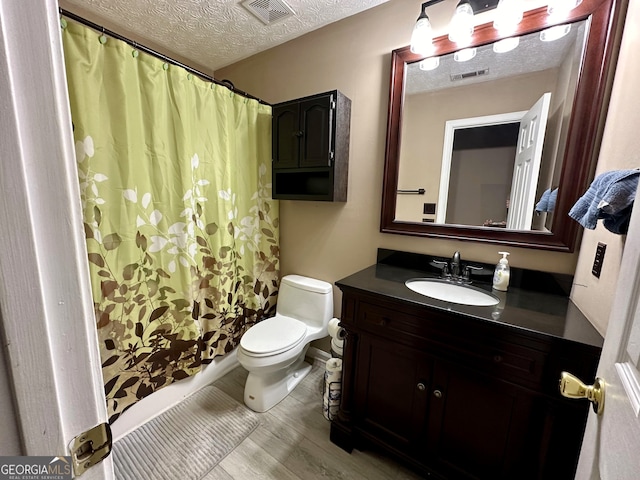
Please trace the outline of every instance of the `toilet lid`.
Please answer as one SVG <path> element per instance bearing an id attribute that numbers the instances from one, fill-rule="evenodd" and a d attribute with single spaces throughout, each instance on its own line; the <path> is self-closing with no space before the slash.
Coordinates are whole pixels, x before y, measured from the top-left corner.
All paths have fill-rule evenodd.
<path id="1" fill-rule="evenodd" d="M 277 316 L 267 319 L 251 327 L 242 337 L 240 341 L 240 345 L 247 353 L 260 356 L 267 355 L 274 355 L 288 350 L 302 341 L 306 332 L 306 325 L 298 320 L 289 317 Z"/>

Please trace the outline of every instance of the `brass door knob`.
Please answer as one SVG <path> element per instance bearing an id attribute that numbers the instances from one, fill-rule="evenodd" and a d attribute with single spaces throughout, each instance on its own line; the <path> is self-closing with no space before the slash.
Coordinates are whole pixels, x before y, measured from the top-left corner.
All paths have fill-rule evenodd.
<path id="1" fill-rule="evenodd" d="M 592 402 L 593 411 L 597 414 L 601 414 L 604 408 L 605 386 L 604 380 L 599 377 L 596 377 L 594 384 L 590 386 L 585 385 L 582 381 L 573 375 L 567 372 L 562 372 L 560 380 L 560 393 L 565 397 L 574 399 L 579 398 L 585 398 Z"/>
<path id="2" fill-rule="evenodd" d="M 442 392 L 439 390 L 434 390 L 433 394 L 437 399 L 442 398 Z"/>
<path id="3" fill-rule="evenodd" d="M 419 391 L 424 391 L 426 388 L 425 384 L 421 382 L 417 384 L 417 387 Z"/>

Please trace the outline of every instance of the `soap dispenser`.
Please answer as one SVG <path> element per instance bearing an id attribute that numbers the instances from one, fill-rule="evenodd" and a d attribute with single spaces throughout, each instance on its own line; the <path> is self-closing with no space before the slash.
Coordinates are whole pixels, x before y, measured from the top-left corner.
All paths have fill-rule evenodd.
<path id="1" fill-rule="evenodd" d="M 493 289 L 501 291 L 507 291 L 508 286 L 510 277 L 510 269 L 507 258 L 510 252 L 497 252 L 503 256 L 499 261 L 495 268 L 493 280 Z"/>

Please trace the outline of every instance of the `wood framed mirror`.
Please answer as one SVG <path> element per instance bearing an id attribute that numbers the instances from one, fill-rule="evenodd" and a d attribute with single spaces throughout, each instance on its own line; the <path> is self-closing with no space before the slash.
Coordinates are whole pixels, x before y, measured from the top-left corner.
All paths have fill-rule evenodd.
<path id="1" fill-rule="evenodd" d="M 506 60 L 513 52 L 493 54 L 493 45 L 502 38 L 490 22 L 476 27 L 470 47 L 476 49 L 478 57 L 503 56 L 495 66 L 483 67 L 482 62 L 462 67 L 451 58 L 460 49 L 445 36 L 434 39 L 435 53 L 428 58 L 438 58 L 441 66 L 450 64 L 438 74 L 452 81 L 463 80 L 454 86 L 441 86 L 431 72 L 421 71 L 419 65 L 426 57 L 411 52 L 408 46 L 393 51 L 381 220 L 381 232 L 419 236 L 468 240 L 572 253 L 577 243 L 579 224 L 566 215 L 576 200 L 585 192 L 593 178 L 607 107 L 617 46 L 621 5 L 619 0 L 584 0 L 565 19 L 553 20 L 544 7 L 529 11 L 510 38 L 518 38 L 525 56 L 511 63 Z M 514 166 L 513 154 L 522 148 L 525 122 L 522 117 L 539 99 L 542 103 L 547 92 L 544 142 L 538 153 L 541 158 L 525 195 L 520 192 L 518 166 Z M 557 25 L 569 25 L 572 32 L 558 51 L 571 51 L 571 57 L 563 56 L 549 67 L 535 67 L 533 71 L 520 71 L 498 78 L 494 76 L 503 64 L 525 65 L 538 63 L 534 57 L 553 58 L 555 54 L 536 51 L 553 42 L 540 42 L 540 32 Z M 480 150 L 495 163 L 498 151 L 486 148 L 508 149 L 511 159 L 499 174 L 490 169 L 485 161 L 463 155 L 463 151 Z M 508 126 L 507 130 L 519 132 L 513 145 L 504 146 L 505 133 L 493 135 L 492 131 Z M 540 206 L 550 194 L 554 204 L 549 211 Z M 558 75 L 541 80 L 543 73 L 552 70 Z M 488 112 L 474 108 L 483 103 L 491 105 Z M 511 84 L 515 77 L 529 83 Z M 527 92 L 523 97 L 509 92 Z M 481 171 L 490 172 L 482 179 Z M 477 125 L 483 128 L 472 132 Z"/>

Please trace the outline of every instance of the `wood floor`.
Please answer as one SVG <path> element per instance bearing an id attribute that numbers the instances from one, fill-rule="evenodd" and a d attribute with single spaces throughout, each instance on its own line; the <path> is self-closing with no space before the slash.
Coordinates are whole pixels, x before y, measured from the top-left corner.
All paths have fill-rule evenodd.
<path id="1" fill-rule="evenodd" d="M 321 362 L 315 362 L 312 370 L 290 395 L 266 413 L 259 414 L 261 425 L 231 453 L 220 462 L 203 480 L 259 480 L 266 479 L 289 480 L 311 480 L 315 479 L 340 480 L 409 480 L 421 477 L 390 459 L 372 452 L 362 452 L 355 449 L 351 455 L 329 441 L 330 422 L 325 419 L 322 413 L 322 390 L 324 366 Z M 235 399 L 243 404 L 243 391 L 247 373 L 242 367 L 238 367 L 214 384 Z"/>

